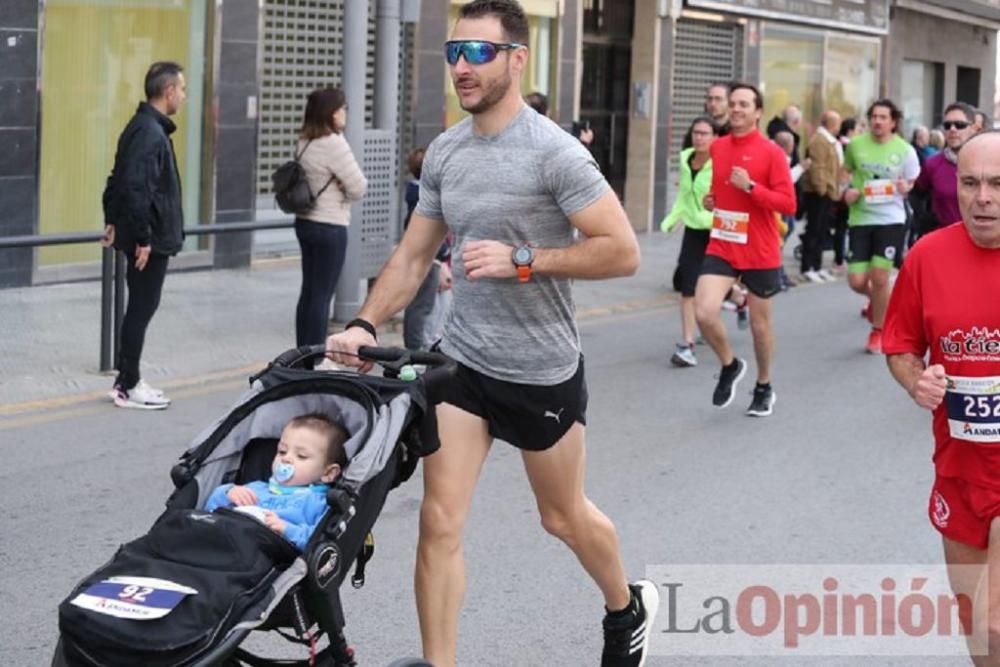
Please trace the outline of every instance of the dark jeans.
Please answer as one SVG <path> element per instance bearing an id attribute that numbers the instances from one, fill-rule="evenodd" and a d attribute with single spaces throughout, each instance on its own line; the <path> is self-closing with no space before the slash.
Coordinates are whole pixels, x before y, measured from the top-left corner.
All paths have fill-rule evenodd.
<path id="1" fill-rule="evenodd" d="M 842 266 L 846 259 L 846 252 L 849 210 L 847 206 L 842 202 L 837 202 L 834 207 L 834 211 L 832 217 L 832 221 L 834 232 L 834 263 L 838 266 Z"/>
<path id="2" fill-rule="evenodd" d="M 296 311 L 296 346 L 323 344 L 325 341 L 329 325 L 331 302 L 345 259 L 347 243 L 347 226 L 316 222 L 295 218 L 295 230 L 301 251 L 302 283 Z"/>
<path id="3" fill-rule="evenodd" d="M 135 266 L 135 256 L 127 257 L 126 283 L 128 290 L 128 299 L 120 333 L 120 354 L 118 362 L 118 375 L 115 384 L 127 391 L 133 388 L 140 380 L 140 362 L 146 330 L 158 307 L 169 260 L 168 256 L 151 254 L 143 270 L 139 271 Z"/>
<path id="4" fill-rule="evenodd" d="M 801 263 L 801 273 L 822 268 L 822 254 L 830 229 L 830 213 L 832 202 L 829 198 L 809 191 L 805 196 L 805 203 L 807 218 L 806 230 L 803 236 L 803 249 Z"/>
<path id="5" fill-rule="evenodd" d="M 432 333 L 427 331 L 438 294 L 438 285 L 440 268 L 437 263 L 433 263 L 426 277 L 412 300 L 404 312 L 403 331 L 404 346 L 409 349 L 416 350 L 427 350 L 436 341 L 430 340 Z"/>

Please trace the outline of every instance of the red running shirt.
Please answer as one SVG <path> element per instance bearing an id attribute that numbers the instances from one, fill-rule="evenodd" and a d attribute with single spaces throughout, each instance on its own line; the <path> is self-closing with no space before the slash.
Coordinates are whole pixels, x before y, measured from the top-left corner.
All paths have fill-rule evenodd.
<path id="1" fill-rule="evenodd" d="M 977 485 L 1000 489 L 1000 305 L 1000 249 L 985 249 L 975 246 L 963 223 L 957 223 L 922 237 L 908 254 L 893 290 L 883 329 L 882 349 L 885 354 L 911 353 L 922 357 L 929 350 L 929 365 L 942 364 L 949 379 L 949 388 L 945 401 L 933 412 L 933 429 L 935 440 L 934 463 L 939 476 L 956 477 Z"/>
<path id="2" fill-rule="evenodd" d="M 716 210 L 749 215 L 745 243 L 719 238 L 714 230 L 705 254 L 719 256 L 737 270 L 773 269 L 781 266 L 780 236 L 774 212 L 793 216 L 796 209 L 796 199 L 787 157 L 780 147 L 766 139 L 759 130 L 755 129 L 741 138 L 730 134 L 715 140 L 710 149 L 713 170 L 712 189 Z M 755 185 L 749 195 L 728 182 L 733 167 L 744 167 Z"/>

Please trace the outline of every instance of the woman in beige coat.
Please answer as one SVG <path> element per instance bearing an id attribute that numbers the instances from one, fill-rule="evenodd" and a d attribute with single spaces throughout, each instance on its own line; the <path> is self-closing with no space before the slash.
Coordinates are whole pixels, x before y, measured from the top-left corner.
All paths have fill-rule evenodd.
<path id="1" fill-rule="evenodd" d="M 346 123 L 346 103 L 344 93 L 335 87 L 314 90 L 308 97 L 302 126 L 296 146 L 296 155 L 305 172 L 312 192 L 318 193 L 313 208 L 295 218 L 295 229 L 301 252 L 302 282 L 296 313 L 296 346 L 324 344 L 327 332 L 331 302 L 345 259 L 352 203 L 364 197 L 367 182 L 342 132 Z"/>

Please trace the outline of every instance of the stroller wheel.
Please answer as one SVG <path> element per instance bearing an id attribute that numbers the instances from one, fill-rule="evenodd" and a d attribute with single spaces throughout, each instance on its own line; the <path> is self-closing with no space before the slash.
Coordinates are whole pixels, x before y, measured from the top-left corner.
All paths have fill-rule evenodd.
<path id="1" fill-rule="evenodd" d="M 393 661 L 388 667 L 433 667 L 433 665 L 421 658 L 414 658 L 400 658 Z"/>

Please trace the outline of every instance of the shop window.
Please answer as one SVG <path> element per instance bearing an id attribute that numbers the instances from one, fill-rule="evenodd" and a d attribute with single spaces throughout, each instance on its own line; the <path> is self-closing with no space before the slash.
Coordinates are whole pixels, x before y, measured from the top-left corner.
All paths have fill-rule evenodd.
<path id="1" fill-rule="evenodd" d="M 206 30 L 208 0 L 137 3 L 132 0 L 46 0 L 42 44 L 39 229 L 42 234 L 101 230 L 103 223 L 101 196 L 113 164 L 118 136 L 144 97 L 144 76 L 151 62 L 173 59 L 184 67 L 188 99 L 174 119 L 179 129 L 172 135 L 181 179 L 186 224 L 197 224 L 199 217 Z M 98 244 L 44 247 L 37 252 L 39 266 L 97 261 L 100 257 Z M 196 248 L 197 239 L 189 239 L 188 245 Z"/>
<path id="2" fill-rule="evenodd" d="M 922 125 L 932 128 L 940 124 L 942 115 L 944 64 L 914 60 L 904 60 L 902 72 L 901 107 L 904 111 L 902 134 L 906 137 L 910 137 L 915 127 Z"/>
<path id="3" fill-rule="evenodd" d="M 763 129 L 769 119 L 781 113 L 787 105 L 794 104 L 801 109 L 803 116 L 803 125 L 800 129 L 804 139 L 805 124 L 814 122 L 822 111 L 824 38 L 822 33 L 796 30 L 767 25 L 761 43 L 761 85 L 765 106 L 761 124 Z"/>
<path id="4" fill-rule="evenodd" d="M 863 117 L 870 103 L 876 99 L 878 88 L 879 43 L 875 41 L 828 35 L 826 46 L 826 56 L 824 66 L 824 93 L 823 108 L 837 110 L 843 118 L 852 117 L 858 118 Z"/>

